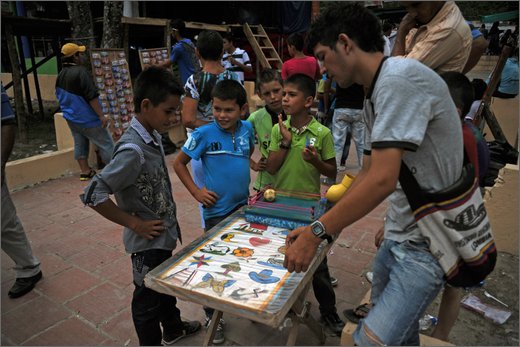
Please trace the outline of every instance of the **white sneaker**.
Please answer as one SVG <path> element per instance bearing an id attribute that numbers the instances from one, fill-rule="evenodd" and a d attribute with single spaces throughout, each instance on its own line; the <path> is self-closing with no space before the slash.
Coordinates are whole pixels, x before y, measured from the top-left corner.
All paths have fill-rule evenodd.
<path id="1" fill-rule="evenodd" d="M 372 283 L 373 277 L 373 272 L 367 272 L 365 276 L 368 281 L 368 282 Z"/>
<path id="2" fill-rule="evenodd" d="M 346 170 L 346 167 L 342 165 L 338 167 L 337 168 L 337 172 L 342 172 Z"/>

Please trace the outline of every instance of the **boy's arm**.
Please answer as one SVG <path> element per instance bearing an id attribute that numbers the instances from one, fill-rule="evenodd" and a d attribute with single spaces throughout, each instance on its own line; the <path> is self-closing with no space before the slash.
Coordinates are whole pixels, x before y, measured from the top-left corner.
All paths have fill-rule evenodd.
<path id="1" fill-rule="evenodd" d="M 186 165 L 192 160 L 189 156 L 181 150 L 177 156 L 173 164 L 174 170 L 181 181 L 190 193 L 198 202 L 202 203 L 205 207 L 209 207 L 213 206 L 216 202 L 218 198 L 217 194 L 211 191 L 209 191 L 204 187 L 200 189 L 197 187 Z"/>
<path id="2" fill-rule="evenodd" d="M 323 175 L 327 176 L 328 178 L 335 179 L 337 174 L 337 166 L 335 158 L 331 158 L 324 161 L 320 160 L 318 156 L 314 147 L 310 146 L 309 148 L 304 148 L 302 155 L 303 159 L 311 164 Z"/>
<path id="3" fill-rule="evenodd" d="M 151 241 L 155 237 L 160 236 L 161 232 L 165 230 L 162 220 L 143 220 L 122 210 L 110 199 L 109 199 L 95 206 L 89 206 L 104 217 L 113 222 L 128 228 L 140 236 Z"/>
<path id="4" fill-rule="evenodd" d="M 197 112 L 198 101 L 186 95 L 183 100 L 183 106 L 181 116 L 182 124 L 187 128 L 195 129 L 199 127 L 209 123 L 209 122 L 196 118 Z"/>

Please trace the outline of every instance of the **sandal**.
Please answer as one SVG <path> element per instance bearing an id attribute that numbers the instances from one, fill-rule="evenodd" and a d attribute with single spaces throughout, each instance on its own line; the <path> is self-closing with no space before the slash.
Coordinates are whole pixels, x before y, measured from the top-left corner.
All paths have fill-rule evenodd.
<path id="1" fill-rule="evenodd" d="M 373 304 L 369 303 L 365 303 L 361 305 L 360 305 L 354 309 L 347 309 L 343 311 L 343 313 L 348 320 L 354 323 L 358 324 L 360 319 L 362 319 L 366 318 Z"/>
<path id="2" fill-rule="evenodd" d="M 89 180 L 96 175 L 96 171 L 92 169 L 91 169 L 89 173 L 87 174 L 80 174 L 80 181 L 87 181 Z"/>

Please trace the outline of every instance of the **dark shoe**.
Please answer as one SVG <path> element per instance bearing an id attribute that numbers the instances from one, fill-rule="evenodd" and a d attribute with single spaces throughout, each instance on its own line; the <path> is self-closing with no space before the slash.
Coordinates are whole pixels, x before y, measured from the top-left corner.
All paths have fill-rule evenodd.
<path id="1" fill-rule="evenodd" d="M 95 176 L 96 172 L 95 170 L 91 169 L 89 173 L 87 174 L 80 174 L 80 181 L 87 181 L 91 179 L 91 178 Z"/>
<path id="2" fill-rule="evenodd" d="M 332 286 L 335 287 L 338 285 L 338 279 L 334 277 L 330 276 L 330 281 Z"/>
<path id="3" fill-rule="evenodd" d="M 225 341 L 224 328 L 225 323 L 224 319 L 221 318 L 217 326 L 213 339 L 212 343 L 215 344 L 220 344 L 224 342 Z M 206 328 L 208 328 L 212 321 L 208 318 L 206 318 L 206 325 L 205 323 Z"/>
<path id="4" fill-rule="evenodd" d="M 182 322 L 183 326 L 182 330 L 177 333 L 168 335 L 170 334 L 163 333 L 162 344 L 165 345 L 171 345 L 185 337 L 189 336 L 197 332 L 201 327 L 201 325 L 199 321 L 185 321 L 187 322 Z"/>
<path id="5" fill-rule="evenodd" d="M 365 319 L 368 314 L 372 306 L 370 303 L 363 303 L 365 304 L 360 305 L 354 309 L 347 309 L 343 311 L 344 314 L 347 319 L 352 322 L 358 324 L 360 319 Z"/>
<path id="6" fill-rule="evenodd" d="M 331 313 L 321 317 L 322 322 L 335 334 L 338 336 L 341 336 L 342 331 L 345 324 L 339 317 L 336 313 Z"/>
<path id="7" fill-rule="evenodd" d="M 42 278 L 42 273 L 41 271 L 35 275 L 31 277 L 25 278 L 17 278 L 13 286 L 8 293 L 9 298 L 17 298 L 22 296 L 26 294 L 32 290 L 37 282 Z"/>

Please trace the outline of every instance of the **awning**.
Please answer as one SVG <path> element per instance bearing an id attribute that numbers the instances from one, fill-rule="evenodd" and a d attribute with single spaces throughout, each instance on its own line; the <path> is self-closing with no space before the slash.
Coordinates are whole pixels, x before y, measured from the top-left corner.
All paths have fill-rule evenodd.
<path id="1" fill-rule="evenodd" d="M 504 21 L 514 19 L 519 17 L 519 12 L 517 11 L 512 11 L 508 12 L 504 12 L 491 15 L 481 16 L 480 16 L 482 24 L 483 23 L 492 23 L 498 21 Z"/>

